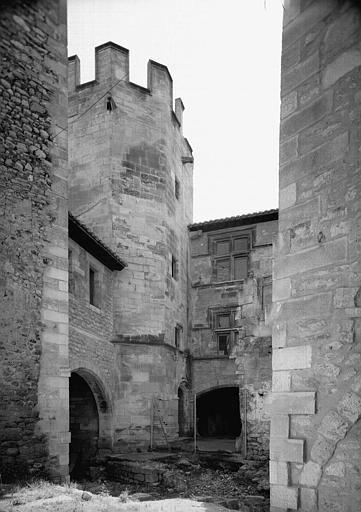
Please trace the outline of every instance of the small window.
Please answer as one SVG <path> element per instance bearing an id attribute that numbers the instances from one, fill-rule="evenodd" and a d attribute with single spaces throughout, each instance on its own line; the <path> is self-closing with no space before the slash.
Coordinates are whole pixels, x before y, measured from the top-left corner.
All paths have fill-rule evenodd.
<path id="1" fill-rule="evenodd" d="M 229 354 L 229 345 L 230 333 L 223 333 L 217 335 L 218 339 L 218 351 L 220 354 L 227 355 Z"/>
<path id="2" fill-rule="evenodd" d="M 172 255 L 171 270 L 171 275 L 173 279 L 177 280 L 178 278 L 178 263 L 176 258 Z"/>
<path id="3" fill-rule="evenodd" d="M 174 341 L 175 347 L 179 349 L 181 345 L 181 337 L 182 327 L 179 325 L 177 325 L 174 330 Z"/>
<path id="4" fill-rule="evenodd" d="M 114 99 L 113 100 L 112 96 L 108 96 L 107 98 L 106 105 L 107 111 L 110 112 L 114 110 L 115 110 L 116 106 Z"/>
<path id="5" fill-rule="evenodd" d="M 180 195 L 180 183 L 178 179 L 176 177 L 175 180 L 175 195 L 176 199 L 178 199 L 179 201 Z"/>
<path id="6" fill-rule="evenodd" d="M 73 254 L 71 250 L 69 248 L 68 253 L 68 289 L 70 294 L 74 294 L 74 285 L 73 266 Z"/>
<path id="7" fill-rule="evenodd" d="M 90 267 L 89 270 L 89 302 L 90 304 L 99 308 L 100 307 L 99 286 L 99 274 L 97 271 Z"/>

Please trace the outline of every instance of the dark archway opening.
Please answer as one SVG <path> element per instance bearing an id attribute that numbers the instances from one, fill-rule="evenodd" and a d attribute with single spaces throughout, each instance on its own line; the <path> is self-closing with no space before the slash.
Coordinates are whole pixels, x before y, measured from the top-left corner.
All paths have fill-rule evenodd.
<path id="1" fill-rule="evenodd" d="M 69 392 L 70 420 L 71 441 L 70 448 L 70 458 L 69 471 L 72 477 L 77 478 L 82 477 L 89 466 L 91 460 L 95 457 L 98 448 L 99 428 L 99 415 L 95 399 L 92 391 L 84 378 L 73 372 L 70 377 Z"/>
<path id="2" fill-rule="evenodd" d="M 225 437 L 234 438 L 240 435 L 241 429 L 241 424 L 239 402 L 239 387 L 230 387 L 217 389 L 207 392 L 197 397 L 197 429 L 199 435 L 207 437 Z"/>

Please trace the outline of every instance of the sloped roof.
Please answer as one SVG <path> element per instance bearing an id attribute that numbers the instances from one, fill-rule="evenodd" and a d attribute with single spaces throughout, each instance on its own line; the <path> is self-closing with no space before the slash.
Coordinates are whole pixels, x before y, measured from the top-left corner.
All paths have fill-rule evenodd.
<path id="1" fill-rule="evenodd" d="M 108 247 L 86 226 L 81 222 L 72 214 L 69 211 L 68 216 L 68 223 L 69 237 L 77 243 L 88 252 L 111 270 L 121 270 L 128 265 L 122 260 Z"/>
<path id="2" fill-rule="evenodd" d="M 205 231 L 209 231 L 219 229 L 234 227 L 256 223 L 267 222 L 274 220 L 278 220 L 278 209 L 272 209 L 263 211 L 246 214 L 238 216 L 229 217 L 201 222 L 192 224 L 187 227 L 191 231 L 201 230 Z"/>

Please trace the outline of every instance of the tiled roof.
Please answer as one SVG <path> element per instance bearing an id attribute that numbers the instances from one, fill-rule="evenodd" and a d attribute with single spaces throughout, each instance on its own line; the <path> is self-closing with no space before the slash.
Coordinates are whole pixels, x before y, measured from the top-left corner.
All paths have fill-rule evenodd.
<path id="1" fill-rule="evenodd" d="M 216 229 L 220 229 L 229 227 L 233 227 L 255 223 L 265 222 L 278 219 L 278 209 L 271 209 L 268 210 L 230 217 L 206 221 L 195 223 L 188 226 L 190 231 L 194 231 L 199 230 L 208 231 Z"/>

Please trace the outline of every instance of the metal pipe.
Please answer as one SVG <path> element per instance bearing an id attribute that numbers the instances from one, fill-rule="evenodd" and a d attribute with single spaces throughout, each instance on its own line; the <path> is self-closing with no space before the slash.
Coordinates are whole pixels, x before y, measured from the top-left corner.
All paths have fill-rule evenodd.
<path id="1" fill-rule="evenodd" d="M 153 427 L 154 417 L 154 397 L 151 398 L 150 417 L 150 448 L 151 452 L 153 448 L 153 431 L 154 425 Z"/>
<path id="2" fill-rule="evenodd" d="M 244 457 L 246 460 L 247 456 L 247 389 L 245 388 L 243 389 L 244 393 L 244 426 L 243 430 L 244 434 Z"/>
<path id="3" fill-rule="evenodd" d="M 194 453 L 198 452 L 197 451 L 197 407 L 196 398 L 196 394 L 194 394 Z"/>

